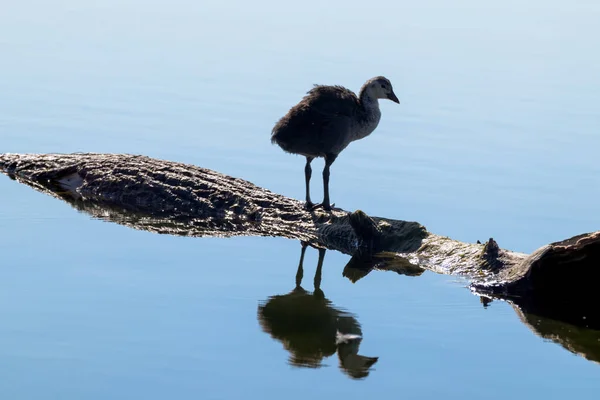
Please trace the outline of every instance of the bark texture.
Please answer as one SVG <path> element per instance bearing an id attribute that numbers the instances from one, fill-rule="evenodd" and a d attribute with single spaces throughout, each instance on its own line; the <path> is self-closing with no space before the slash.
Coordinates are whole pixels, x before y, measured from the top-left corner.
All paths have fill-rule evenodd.
<path id="1" fill-rule="evenodd" d="M 95 217 L 140 229 L 166 234 L 190 236 L 226 236 L 245 235 L 277 236 L 300 240 L 313 246 L 333 249 L 353 256 L 348 267 L 348 278 L 360 280 L 360 272 L 370 268 L 389 269 L 413 275 L 424 269 L 447 274 L 468 276 L 476 292 L 498 297 L 549 296 L 561 292 L 569 296 L 586 288 L 600 277 L 600 232 L 586 234 L 545 246 L 530 255 L 504 250 L 491 238 L 486 243 L 465 243 L 428 232 L 420 223 L 368 216 L 360 210 L 348 212 L 341 209 L 308 211 L 303 208 L 303 203 L 259 187 L 249 182 L 200 167 L 135 155 L 86 153 L 79 154 L 0 154 L 0 169 L 11 177 L 53 196 L 69 202 L 72 206 Z"/>

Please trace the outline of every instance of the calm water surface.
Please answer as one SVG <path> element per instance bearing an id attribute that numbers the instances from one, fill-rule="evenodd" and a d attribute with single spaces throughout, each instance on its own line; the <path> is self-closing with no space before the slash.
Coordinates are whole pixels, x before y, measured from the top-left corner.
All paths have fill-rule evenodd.
<path id="1" fill-rule="evenodd" d="M 419 221 L 434 232 L 469 242 L 494 237 L 502 247 L 530 253 L 543 244 L 600 228 L 599 198 L 600 57 L 598 51 L 600 5 L 593 1 L 474 2 L 306 1 L 292 5 L 279 2 L 107 1 L 93 5 L 67 0 L 52 2 L 26 0 L 4 4 L 0 16 L 0 152 L 128 152 L 195 164 L 246 179 L 287 196 L 303 198 L 303 161 L 269 144 L 272 124 L 315 83 L 343 84 L 355 90 L 368 78 L 381 74 L 391 79 L 402 105 L 382 101 L 382 121 L 373 135 L 348 147 L 332 167 L 331 199 L 346 209 L 362 209 L 370 214 Z M 98 220 L 16 182 L 0 177 L 0 397 L 9 399 L 178 398 L 230 399 L 251 397 L 273 399 L 341 395 L 353 397 L 456 398 L 597 398 L 600 366 L 539 337 L 521 321 L 510 305 L 495 302 L 485 309 L 460 279 L 427 273 L 417 278 L 376 271 L 353 284 L 341 275 L 349 256 L 326 252 L 319 291 L 311 292 L 319 252 L 308 248 L 304 261 L 303 292 L 294 291 L 301 243 L 275 238 L 195 239 L 157 235 Z M 363 333 L 359 348 L 332 344 L 330 330 L 342 325 Z M 600 334 L 588 330 L 587 349 L 600 354 Z M 366 360 L 356 355 L 380 358 L 366 373 L 356 373 L 357 365 Z M 284 319 L 308 318 L 306 332 L 289 328 Z M 314 198 L 322 196 L 319 174 L 315 174 Z M 268 303 L 280 310 L 265 317 Z"/>

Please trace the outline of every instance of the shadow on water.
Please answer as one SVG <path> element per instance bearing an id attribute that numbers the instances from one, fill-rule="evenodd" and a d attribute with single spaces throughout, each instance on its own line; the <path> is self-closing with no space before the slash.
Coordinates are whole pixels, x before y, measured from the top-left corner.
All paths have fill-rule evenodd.
<path id="1" fill-rule="evenodd" d="M 287 294 L 272 296 L 258 306 L 258 319 L 263 330 L 284 345 L 285 349 L 290 352 L 289 364 L 298 367 L 320 368 L 324 359 L 337 353 L 340 369 L 350 377 L 356 379 L 367 378 L 371 367 L 377 362 L 378 357 L 369 357 L 358 354 L 362 336 L 361 327 L 355 316 L 334 306 L 326 297 L 321 287 L 321 273 L 326 250 L 318 249 L 319 255 L 318 262 L 313 282 L 314 286 L 313 292 L 306 291 L 301 285 L 304 273 L 303 263 L 307 245 L 303 243 L 296 275 L 296 284 L 293 290 Z"/>

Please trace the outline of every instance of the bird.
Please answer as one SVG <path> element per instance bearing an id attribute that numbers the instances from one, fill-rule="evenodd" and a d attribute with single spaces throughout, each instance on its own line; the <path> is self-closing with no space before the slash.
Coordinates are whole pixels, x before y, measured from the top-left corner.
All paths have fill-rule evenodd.
<path id="1" fill-rule="evenodd" d="M 330 167 L 342 151 L 352 142 L 370 135 L 377 127 L 381 117 L 378 99 L 388 99 L 399 104 L 399 100 L 395 94 L 390 80 L 381 75 L 366 81 L 357 95 L 345 87 L 337 85 L 316 85 L 276 123 L 271 132 L 271 142 L 277 145 L 286 152 L 306 156 L 305 174 L 306 194 L 305 208 L 311 210 L 320 206 L 327 211 L 331 210 L 329 190 Z M 324 194 L 322 203 L 315 205 L 310 199 L 310 181 L 312 173 L 311 162 L 318 157 L 324 158 L 323 180 Z"/>

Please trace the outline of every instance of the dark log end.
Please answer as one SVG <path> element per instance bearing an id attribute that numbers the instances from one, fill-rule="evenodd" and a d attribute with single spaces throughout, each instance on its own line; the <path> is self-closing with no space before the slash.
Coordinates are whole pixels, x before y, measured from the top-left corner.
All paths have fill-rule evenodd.
<path id="1" fill-rule="evenodd" d="M 375 253 L 383 251 L 408 252 L 416 251 L 421 245 L 423 240 L 428 234 L 427 229 L 417 222 L 393 220 L 375 217 L 370 217 L 360 209 L 348 214 L 349 223 L 356 236 L 359 241 L 359 247 L 368 249 L 370 253 Z"/>
<path id="2" fill-rule="evenodd" d="M 590 293 L 596 293 L 600 279 L 600 232 L 576 236 L 572 238 L 545 246 L 535 252 L 525 260 L 521 268 L 528 270 L 523 278 L 528 286 L 536 293 L 545 297 L 549 296 L 556 297 L 579 297 L 584 296 L 589 297 Z"/>
<path id="3" fill-rule="evenodd" d="M 518 263 L 505 268 L 497 273 L 497 282 L 489 285 L 473 285 L 474 289 L 479 293 L 490 293 L 503 297 L 527 299 L 543 303 L 547 307 L 564 307 L 566 303 L 572 308 L 584 307 L 595 296 L 600 278 L 600 232 L 582 234 L 560 242 L 556 242 L 542 247 Z M 482 252 L 482 259 L 490 253 Z M 502 250 L 499 250 L 499 259 L 502 259 Z"/>
<path id="4" fill-rule="evenodd" d="M 365 242 L 369 242 L 375 240 L 381 236 L 381 231 L 376 223 L 367 214 L 360 210 L 356 210 L 348 215 L 350 224 L 354 231 L 358 239 Z"/>

